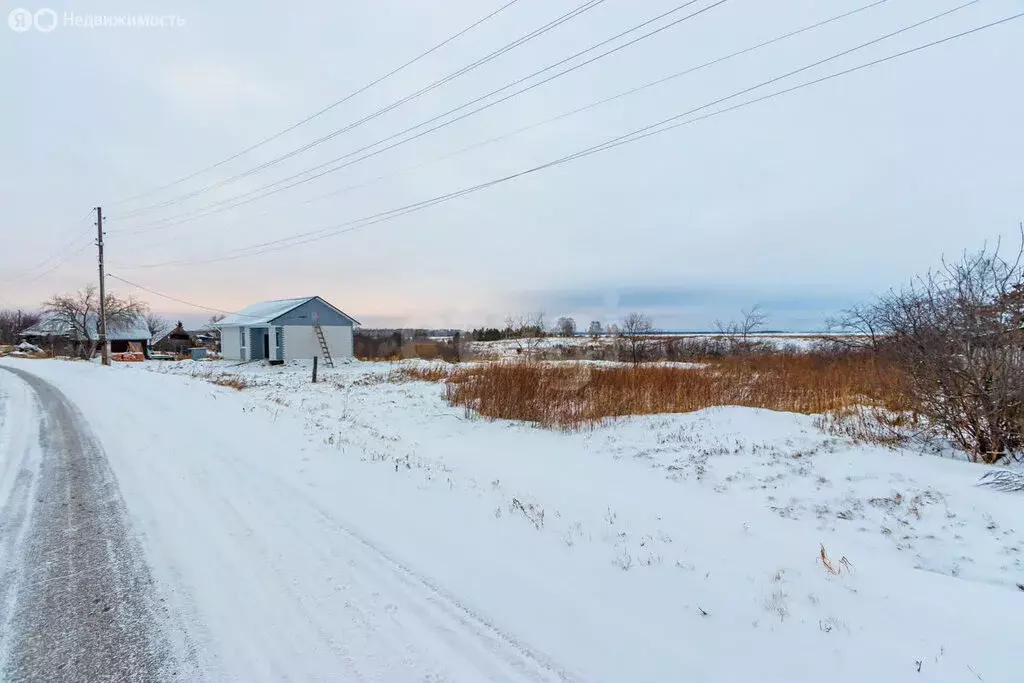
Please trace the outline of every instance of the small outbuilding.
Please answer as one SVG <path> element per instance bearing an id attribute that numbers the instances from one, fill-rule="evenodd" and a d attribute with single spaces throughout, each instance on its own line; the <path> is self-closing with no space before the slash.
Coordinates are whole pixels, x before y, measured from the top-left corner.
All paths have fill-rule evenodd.
<path id="1" fill-rule="evenodd" d="M 353 357 L 353 330 L 359 322 L 319 296 L 257 302 L 215 323 L 221 334 L 221 358 L 245 361 L 260 360 L 279 362 L 290 360 L 306 360 L 318 357 L 326 361 Z"/>
<path id="2" fill-rule="evenodd" d="M 150 346 L 153 350 L 181 355 L 190 354 L 192 349 L 201 348 L 218 352 L 219 331 L 209 328 L 189 330 L 185 329 L 182 322 L 178 321 L 174 328 L 160 337 L 152 340 Z"/>
<path id="3" fill-rule="evenodd" d="M 174 328 L 157 339 L 152 340 L 151 347 L 156 351 L 165 352 L 169 352 L 177 354 L 184 354 L 193 346 L 191 334 L 185 328 L 180 320 Z"/>
<path id="4" fill-rule="evenodd" d="M 20 332 L 19 336 L 31 343 L 55 353 L 72 353 L 79 356 L 90 345 L 95 347 L 99 339 L 98 326 L 98 316 L 93 313 L 86 316 L 83 335 L 81 322 L 76 328 L 65 319 L 53 314 L 44 314 L 40 322 Z M 106 335 L 112 354 L 148 354 L 148 347 L 151 336 L 145 321 L 141 316 L 119 324 L 108 323 Z"/>

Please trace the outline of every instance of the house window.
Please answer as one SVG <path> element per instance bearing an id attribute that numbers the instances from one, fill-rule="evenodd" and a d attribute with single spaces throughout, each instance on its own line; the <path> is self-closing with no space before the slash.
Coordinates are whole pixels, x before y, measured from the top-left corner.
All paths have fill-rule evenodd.
<path id="1" fill-rule="evenodd" d="M 245 332 L 246 332 L 245 328 L 239 328 L 240 336 L 240 346 L 243 350 L 246 345 L 246 336 Z"/>
<path id="2" fill-rule="evenodd" d="M 275 328 L 275 344 L 277 348 L 281 348 L 282 344 L 282 332 L 283 332 L 282 328 Z"/>

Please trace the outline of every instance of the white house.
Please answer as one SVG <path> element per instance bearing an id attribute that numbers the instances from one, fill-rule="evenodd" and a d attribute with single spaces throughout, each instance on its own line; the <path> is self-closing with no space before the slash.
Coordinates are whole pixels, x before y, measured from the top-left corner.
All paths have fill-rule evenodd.
<path id="1" fill-rule="evenodd" d="M 318 357 L 336 359 L 353 357 L 353 330 L 358 321 L 319 297 L 316 296 L 268 301 L 253 304 L 215 323 L 221 332 L 221 352 L 223 358 L 246 361 L 265 359 L 274 362 Z"/>

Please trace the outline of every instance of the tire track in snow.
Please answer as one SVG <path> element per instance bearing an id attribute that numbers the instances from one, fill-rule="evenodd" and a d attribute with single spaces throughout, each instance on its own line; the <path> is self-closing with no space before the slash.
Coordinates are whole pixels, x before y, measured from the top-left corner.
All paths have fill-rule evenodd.
<path id="1" fill-rule="evenodd" d="M 169 598 L 193 626 L 203 666 L 210 680 L 492 681 L 506 683 L 547 683 L 578 680 L 555 663 L 528 647 L 396 559 L 385 554 L 314 501 L 297 483 L 265 467 L 255 448 L 260 439 L 247 441 L 218 422 L 191 435 L 202 440 L 202 452 L 179 448 L 172 454 L 155 451 L 145 458 L 111 455 L 134 515 L 147 531 L 147 551 L 161 580 L 177 584 Z M 134 388 L 125 383 L 126 401 L 148 405 L 146 413 L 134 413 L 135 429 L 156 439 L 168 429 L 155 416 L 180 408 L 159 394 L 133 394 Z M 115 420 L 99 414 L 96 418 L 109 429 Z M 204 425 L 199 415 L 192 425 Z"/>
<path id="2" fill-rule="evenodd" d="M 205 429 L 207 416 L 197 405 L 196 420 L 181 418 L 197 428 L 190 437 L 203 440 L 203 449 L 157 449 L 137 453 L 132 444 L 174 441 L 163 415 L 182 412 L 180 403 L 113 373 L 103 375 L 104 394 L 116 393 L 129 408 L 122 410 L 90 405 L 87 411 L 97 432 L 103 435 L 134 523 L 145 533 L 140 539 L 176 619 L 187 621 L 200 668 L 197 676 L 185 680 L 228 680 L 247 681 L 316 680 L 541 683 L 579 680 L 549 659 L 522 643 L 425 577 L 373 545 L 327 507 L 323 507 L 286 472 L 275 473 L 257 452 L 259 440 L 241 439 L 217 422 Z M 132 420 L 131 438 L 124 437 L 123 422 Z M 85 401 L 85 390 L 74 395 Z"/>
<path id="3" fill-rule="evenodd" d="M 39 426 L 39 410 L 34 395 L 26 384 L 13 376 L 0 373 L 0 672 L 4 672 L 10 649 L 11 621 L 22 576 L 20 559 L 18 555 L 28 529 L 38 472 L 40 455 L 38 440 Z"/>
<path id="4" fill-rule="evenodd" d="M 123 503 L 103 451 L 73 404 L 55 387 L 27 372 L 3 367 L 31 388 L 38 440 L 15 440 L 5 448 L 23 449 L 22 462 L 31 466 L 20 468 L 17 481 L 0 513 L 5 537 L 10 527 L 17 527 L 16 549 L 6 546 L 14 560 L 13 577 L 3 579 L 8 592 L 0 676 L 3 681 L 156 681 L 173 676 L 168 650 L 159 629 L 152 583 L 129 527 Z"/>
<path id="5" fill-rule="evenodd" d="M 360 551 L 348 564 L 361 584 L 388 590 L 388 597 L 401 597 L 397 607 L 408 609 L 427 630 L 443 641 L 442 645 L 472 660 L 478 674 L 486 674 L 491 681 L 522 681 L 575 683 L 579 680 L 552 660 L 504 632 L 482 615 L 463 604 L 458 598 L 381 549 L 365 537 L 343 524 L 298 487 L 279 478 L 274 478 L 272 487 L 251 464 L 232 457 L 231 461 L 236 474 L 246 480 L 249 489 L 262 488 L 267 496 L 280 497 L 284 488 L 291 503 L 300 502 L 315 515 L 328 530 L 340 533 L 352 542 Z M 292 537 L 303 540 L 313 547 L 324 545 L 325 534 L 311 532 L 309 526 L 288 524 Z M 474 653 L 475 647 L 480 647 L 482 652 Z M 328 562 L 324 569 L 329 571 L 331 566 Z M 504 666 L 495 667 L 500 660 Z M 513 671 L 514 678 L 507 677 Z"/>

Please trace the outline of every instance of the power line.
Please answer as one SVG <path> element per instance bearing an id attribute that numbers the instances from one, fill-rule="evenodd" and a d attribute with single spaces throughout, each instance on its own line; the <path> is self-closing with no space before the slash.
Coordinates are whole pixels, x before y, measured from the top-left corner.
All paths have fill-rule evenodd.
<path id="1" fill-rule="evenodd" d="M 59 261 L 63 256 L 82 240 L 83 237 L 88 237 L 86 232 L 90 228 L 84 228 L 77 233 L 73 238 L 49 256 L 35 265 L 25 270 L 22 274 L 27 274 L 49 264 L 56 259 Z"/>
<path id="2" fill-rule="evenodd" d="M 228 311 L 223 309 L 213 308 L 180 299 L 154 290 L 139 284 L 130 281 L 113 274 L 108 273 L 107 277 L 111 278 L 155 295 L 178 303 L 196 308 L 218 313 L 229 315 L 239 315 L 243 317 L 259 317 L 246 315 L 236 312 Z"/>
<path id="3" fill-rule="evenodd" d="M 182 183 L 219 167 L 271 142 L 317 118 L 393 76 L 476 28 L 513 5 L 520 0 L 511 0 L 499 8 L 394 69 L 390 71 L 316 112 L 240 151 L 219 161 L 164 185 L 119 201 L 110 204 L 117 205 L 146 197 Z"/>
<path id="4" fill-rule="evenodd" d="M 321 229 L 247 247 L 237 251 L 261 250 L 202 260 L 186 260 L 134 266 L 140 268 L 152 268 L 170 265 L 196 265 L 244 258 L 303 244 L 363 228 L 417 211 L 533 173 L 658 134 L 673 129 L 786 94 L 923 50 L 999 25 L 1024 16 L 1024 12 L 960 33 L 816 79 L 662 128 L 659 127 L 753 90 L 853 51 L 848 50 L 833 56 L 725 97 L 575 153 L 507 176 L 377 214 Z M 280 246 L 272 246 L 304 237 L 307 239 Z"/>
<path id="5" fill-rule="evenodd" d="M 722 4 L 728 0 L 718 0 L 703 8 L 651 31 L 537 82 L 461 115 L 353 160 L 303 179 L 298 179 L 422 127 L 550 70 L 694 4 L 700 0 L 690 0 L 672 9 L 589 47 L 542 69 L 511 82 L 499 88 L 389 136 L 308 169 L 241 194 L 174 216 L 167 217 L 139 227 L 169 227 L 238 207 L 270 196 L 317 179 L 365 160 L 439 130 L 565 75 L 680 24 Z"/>
<path id="6" fill-rule="evenodd" d="M 19 280 L 23 283 L 33 282 L 54 271 L 70 258 L 79 253 L 91 245 L 88 243 L 72 251 L 82 238 L 86 237 L 90 228 L 79 229 L 71 240 L 64 244 L 45 258 L 34 265 L 19 272 L 0 279 L 3 283 Z M 52 266 L 30 278 L 24 279 L 32 272 L 46 267 L 52 263 Z M 74 223 L 76 225 L 89 216 L 90 212 Z"/>
<path id="7" fill-rule="evenodd" d="M 275 165 L 291 157 L 304 152 L 438 88 L 549 31 L 602 4 L 606 0 L 588 0 L 566 14 L 494 51 L 472 63 L 358 120 L 304 145 L 248 170 L 224 180 L 218 181 L 198 190 L 161 202 L 130 211 L 119 216 L 114 220 L 121 220 L 149 211 L 166 207 L 208 192 L 214 189 Z"/>
<path id="8" fill-rule="evenodd" d="M 793 37 L 883 4 L 889 0 L 877 0 L 871 3 L 800 28 L 723 56 L 643 84 L 557 115 L 484 140 L 422 163 L 378 176 L 365 182 L 347 186 L 303 201 L 290 206 L 278 207 L 259 215 L 264 216 L 280 210 L 306 205 L 365 187 L 379 181 L 433 164 L 540 127 L 569 117 L 665 83 Z M 126 229 L 114 230 L 127 236 L 148 232 L 147 228 L 162 229 L 201 219 L 248 203 L 242 202 L 189 217 L 199 209 L 138 226 L 137 229 Z"/>
<path id="9" fill-rule="evenodd" d="M 37 281 L 61 267 L 70 259 L 80 253 L 94 246 L 92 242 L 88 242 L 64 257 L 45 270 L 29 278 L 21 280 L 21 284 L 28 284 Z"/>
<path id="10" fill-rule="evenodd" d="M 59 255 L 75 244 L 85 233 L 86 228 L 78 230 L 72 240 L 54 252 L 42 261 L 24 271 L 26 273 L 48 264 L 51 260 Z M 73 223 L 72 225 L 76 226 L 86 219 L 91 218 L 92 211 L 91 210 Z"/>
<path id="11" fill-rule="evenodd" d="M 152 268 L 168 266 L 197 265 L 244 258 L 303 244 L 389 220 L 417 211 L 527 175 L 633 142 L 702 120 L 815 85 L 963 37 L 1023 17 L 1023 12 L 1018 14 L 847 69 L 749 100 L 684 121 L 679 120 L 765 86 L 833 60 L 892 35 L 905 31 L 924 22 L 909 26 L 883 37 L 841 52 L 682 113 L 678 114 L 580 151 L 528 169 L 483 183 L 377 214 L 316 230 L 245 247 L 233 254 L 207 259 L 194 259 L 128 266 L 138 268 Z M 966 5 L 942 13 L 947 14 Z"/>

